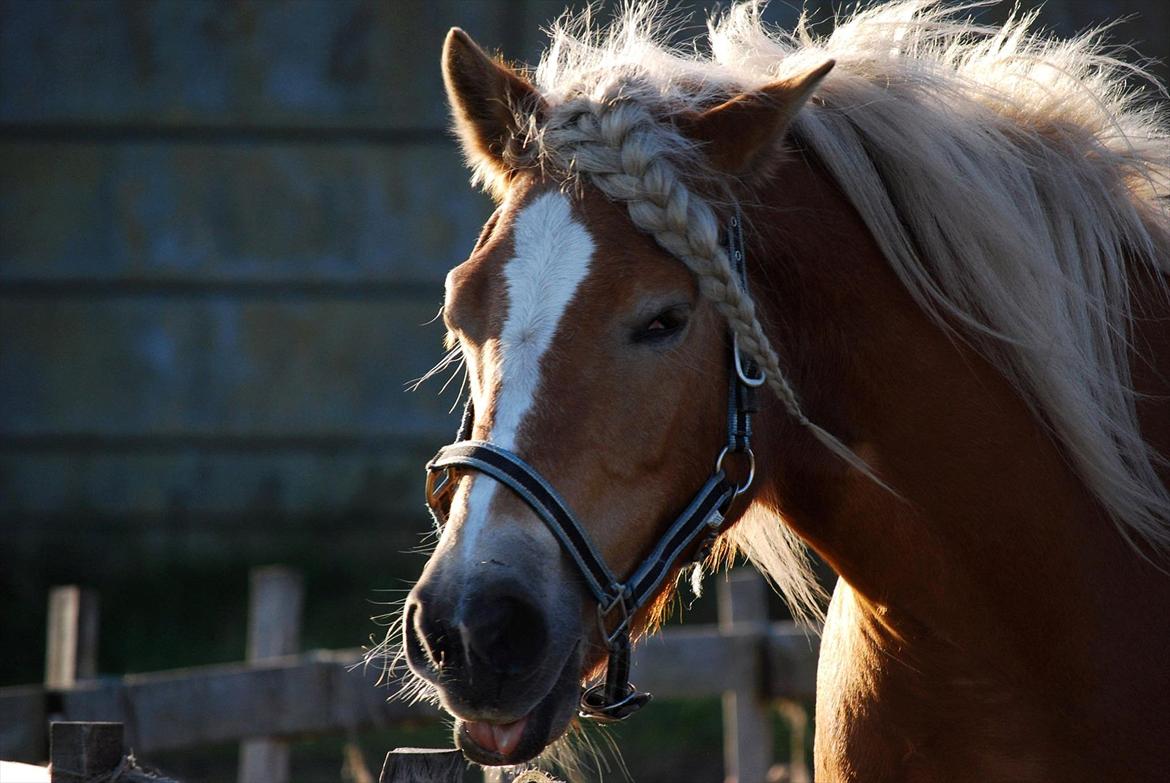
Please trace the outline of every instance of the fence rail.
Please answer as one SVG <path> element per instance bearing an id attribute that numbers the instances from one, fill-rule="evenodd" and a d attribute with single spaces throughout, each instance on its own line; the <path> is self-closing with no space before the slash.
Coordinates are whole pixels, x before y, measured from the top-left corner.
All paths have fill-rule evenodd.
<path id="1" fill-rule="evenodd" d="M 47 758 L 49 721 L 115 721 L 125 725 L 126 743 L 142 754 L 263 738 L 288 738 L 339 733 L 441 717 L 435 707 L 388 699 L 396 683 L 377 684 L 381 667 L 362 665 L 363 653 L 358 649 L 317 651 L 240 663 L 205 666 L 108 678 L 78 679 L 62 687 L 42 685 L 0 688 L 0 748 L 5 759 L 37 762 Z M 761 783 L 772 762 L 771 745 L 754 721 L 767 722 L 771 705 L 778 701 L 805 701 L 814 693 L 817 641 L 789 623 L 765 621 L 762 601 L 750 595 L 765 588 L 754 573 L 734 573 L 721 585 L 721 625 L 673 628 L 643 641 L 637 649 L 632 680 L 662 699 L 724 695 L 725 756 L 729 779 L 745 783 Z M 65 634 L 50 629 L 50 636 L 76 644 L 97 634 Z M 50 649 L 49 658 L 60 660 L 63 651 Z M 85 660 L 85 650 L 73 652 L 74 659 Z M 789 777 L 801 780 L 803 772 Z"/>

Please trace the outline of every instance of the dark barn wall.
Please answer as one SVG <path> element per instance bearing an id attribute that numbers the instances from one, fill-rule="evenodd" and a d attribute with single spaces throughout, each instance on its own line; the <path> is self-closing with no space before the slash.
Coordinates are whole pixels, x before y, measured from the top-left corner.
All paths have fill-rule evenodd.
<path id="1" fill-rule="evenodd" d="M 487 211 L 487 201 L 468 190 L 460 161 L 447 136 L 435 58 L 444 33 L 456 21 L 497 46 L 517 10 L 488 3 L 92 3 L 10 2 L 4 6 L 0 93 L 3 99 L 2 295 L 3 513 L 28 518 L 83 509 L 129 517 L 186 511 L 232 513 L 257 502 L 297 513 L 363 501 L 368 470 L 384 470 L 408 442 L 429 441 L 446 428 L 445 407 L 432 393 L 405 394 L 403 383 L 423 372 L 437 355 L 436 331 L 418 328 L 437 311 L 445 270 L 465 253 Z"/>
<path id="2" fill-rule="evenodd" d="M 81 579 L 98 583 L 131 603 L 158 578 L 183 594 L 177 574 L 189 567 L 193 585 L 207 583 L 202 564 L 290 559 L 329 561 L 337 568 L 317 586 L 328 591 L 344 572 L 355 593 L 351 636 L 317 635 L 328 644 L 353 644 L 365 637 L 363 591 L 415 575 L 422 561 L 394 559 L 429 525 L 420 503 L 421 462 L 453 429 L 452 394 L 403 391 L 440 356 L 440 329 L 432 324 L 447 269 L 464 258 L 490 205 L 471 190 L 446 126 L 437 57 L 445 30 L 457 23 L 490 48 L 530 60 L 539 49 L 539 27 L 564 7 L 560 0 L 286 0 L 263 2 L 3 0 L 0 4 L 0 532 L 0 683 L 36 677 L 45 583 Z M 1140 14 L 1114 34 L 1152 57 L 1170 57 L 1170 5 L 1159 0 L 1053 0 L 1044 8 L 1043 22 L 1065 34 L 1123 14 Z M 104 664 L 110 667 L 178 664 L 161 648 L 154 659 L 107 643 Z M 795 9 L 775 3 L 770 16 L 789 25 Z M 142 575 L 136 590 L 117 591 L 128 573 Z M 230 640 L 217 653 L 238 658 Z"/>

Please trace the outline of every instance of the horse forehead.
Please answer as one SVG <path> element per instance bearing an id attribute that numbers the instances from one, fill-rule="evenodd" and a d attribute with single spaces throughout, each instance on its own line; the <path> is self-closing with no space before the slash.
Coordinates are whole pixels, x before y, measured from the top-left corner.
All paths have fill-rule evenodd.
<path id="1" fill-rule="evenodd" d="M 529 189 L 511 205 L 505 205 L 492 233 L 473 256 L 472 262 L 454 270 L 448 280 L 448 304 L 461 311 L 479 310 L 477 316 L 491 321 L 484 338 L 495 338 L 510 343 L 522 338 L 524 345 L 550 338 L 570 302 L 584 293 L 584 281 L 599 271 L 597 248 L 600 243 L 594 226 L 576 198 L 550 187 Z"/>

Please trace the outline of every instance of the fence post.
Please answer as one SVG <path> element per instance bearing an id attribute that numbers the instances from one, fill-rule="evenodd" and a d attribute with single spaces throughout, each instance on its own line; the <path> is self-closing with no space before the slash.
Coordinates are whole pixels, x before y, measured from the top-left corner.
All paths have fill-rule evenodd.
<path id="1" fill-rule="evenodd" d="M 123 724 L 111 722 L 53 722 L 50 727 L 50 783 L 79 783 L 113 772 L 120 763 L 123 755 Z"/>
<path id="2" fill-rule="evenodd" d="M 723 712 L 725 783 L 765 783 L 772 763 L 772 717 L 764 691 L 762 654 L 750 672 L 743 672 L 744 677 L 735 690 L 723 693 Z M 763 579 L 753 568 L 740 568 L 732 571 L 718 583 L 718 601 L 719 627 L 722 632 L 742 631 L 758 631 L 763 639 L 767 629 L 767 587 Z"/>
<path id="3" fill-rule="evenodd" d="M 99 606 L 97 592 L 74 585 L 53 587 L 50 591 L 46 637 L 45 686 L 50 689 L 62 689 L 72 687 L 78 679 L 93 678 L 96 674 L 97 645 L 99 622 Z"/>
<path id="4" fill-rule="evenodd" d="M 812 783 L 813 776 L 806 759 L 806 745 L 810 728 L 810 716 L 804 705 L 797 701 L 789 700 L 778 700 L 777 707 L 780 714 L 788 724 L 790 733 L 790 759 L 788 769 L 788 783 Z"/>
<path id="5" fill-rule="evenodd" d="M 246 660 L 250 663 L 274 657 L 294 654 L 299 651 L 304 588 L 301 573 L 283 566 L 266 566 L 253 569 L 250 574 L 250 586 Z M 289 747 L 286 741 L 267 738 L 258 738 L 241 741 L 238 781 L 242 783 L 286 783 L 289 779 Z"/>
<path id="6" fill-rule="evenodd" d="M 462 753 L 456 749 L 438 749 L 398 748 L 386 754 L 384 765 L 378 783 L 462 783 L 466 764 Z"/>

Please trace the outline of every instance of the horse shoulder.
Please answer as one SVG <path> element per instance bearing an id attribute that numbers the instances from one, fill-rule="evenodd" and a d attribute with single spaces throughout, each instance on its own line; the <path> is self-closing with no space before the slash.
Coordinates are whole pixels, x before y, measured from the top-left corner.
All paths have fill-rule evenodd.
<path id="1" fill-rule="evenodd" d="M 945 780 L 955 783 L 994 781 L 1030 782 L 1096 780 L 1100 771 L 1128 763 L 1120 758 L 1108 759 L 1110 748 L 1094 748 L 1090 737 L 1077 753 L 1068 753 L 1068 740 L 1085 728 L 1082 716 L 1065 714 L 1010 682 L 1010 676 L 984 668 L 946 640 L 901 637 L 907 623 L 887 621 L 843 580 L 838 580 L 825 625 L 817 679 L 816 732 L 817 780 L 832 783 L 903 781 L 910 783 Z"/>

